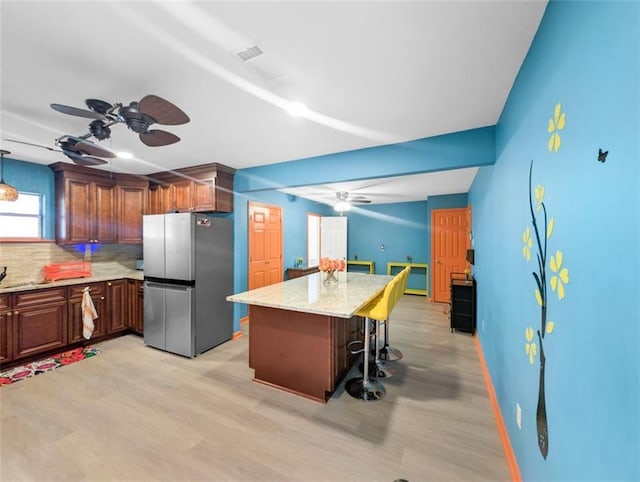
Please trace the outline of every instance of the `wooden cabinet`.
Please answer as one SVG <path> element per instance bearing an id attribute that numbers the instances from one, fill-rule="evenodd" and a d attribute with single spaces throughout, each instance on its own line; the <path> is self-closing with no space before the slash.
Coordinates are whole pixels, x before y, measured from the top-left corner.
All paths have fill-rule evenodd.
<path id="1" fill-rule="evenodd" d="M 175 171 L 155 173 L 148 176 L 151 180 L 149 191 L 149 211 L 153 214 L 161 214 L 172 211 L 189 212 L 233 212 L 233 176 L 236 170 L 216 163 L 181 169 Z"/>
<path id="2" fill-rule="evenodd" d="M 128 320 L 129 312 L 127 300 L 127 280 L 120 280 L 110 281 L 106 283 L 107 287 L 107 304 L 108 310 L 107 319 L 108 323 L 107 328 L 107 333 L 112 333 L 125 330 L 128 325 Z"/>
<path id="3" fill-rule="evenodd" d="M 63 175 L 56 175 L 56 240 L 59 244 L 92 243 L 114 243 L 116 239 L 115 218 L 116 208 L 115 183 L 107 179 L 99 180 L 93 180 L 85 176 Z"/>
<path id="4" fill-rule="evenodd" d="M 90 339 L 106 335 L 108 322 L 107 318 L 106 289 L 105 283 L 100 282 L 68 287 L 68 343 L 75 343 L 85 340 L 83 333 L 82 301 L 83 291 L 86 287 L 90 289 L 90 295 L 98 316 L 94 321 L 94 330 Z"/>
<path id="5" fill-rule="evenodd" d="M 142 281 L 134 280 L 128 280 L 127 284 L 129 312 L 128 319 L 128 327 L 138 334 L 143 334 L 143 319 L 144 289 Z"/>
<path id="6" fill-rule="evenodd" d="M 168 184 L 163 185 L 155 184 L 150 184 L 148 192 L 148 214 L 164 214 L 175 210 L 175 186 Z"/>
<path id="7" fill-rule="evenodd" d="M 142 244 L 142 216 L 146 213 L 148 182 L 136 176 L 97 170 L 65 163 L 55 163 L 50 166 L 55 175 L 56 219 L 56 243 L 61 244 L 96 243 L 128 243 Z"/>
<path id="8" fill-rule="evenodd" d="M 14 294 L 13 299 L 12 348 L 13 359 L 16 360 L 54 349 L 65 347 L 68 341 L 67 322 L 67 300 L 65 288 L 53 288 Z"/>
<path id="9" fill-rule="evenodd" d="M 0 295 L 0 363 L 5 363 L 11 361 L 13 357 L 12 354 L 12 347 L 10 341 L 12 338 L 12 315 L 11 296 L 7 294 L 3 295 Z"/>
<path id="10" fill-rule="evenodd" d="M 147 182 L 136 184 L 118 184 L 117 189 L 118 204 L 117 229 L 117 242 L 124 244 L 142 244 L 143 240 L 143 216 L 147 211 L 147 203 L 148 193 Z"/>

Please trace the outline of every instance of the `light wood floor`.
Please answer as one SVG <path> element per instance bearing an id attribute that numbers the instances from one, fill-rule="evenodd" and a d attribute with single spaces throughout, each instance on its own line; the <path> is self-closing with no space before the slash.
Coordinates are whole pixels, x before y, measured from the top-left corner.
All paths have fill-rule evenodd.
<path id="1" fill-rule="evenodd" d="M 252 381 L 252 371 L 247 366 L 248 336 L 227 343 L 192 360 L 145 347 L 141 338 L 130 335 L 99 344 L 101 355 L 0 389 L 1 437 L 0 480 L 179 480 L 368 481 L 452 481 L 511 480 L 471 335 L 450 333 L 442 305 L 426 303 L 424 297 L 407 295 L 395 306 L 390 327 L 392 344 L 403 351 L 404 359 L 397 363 L 397 376 L 384 382 L 388 393 L 383 401 L 365 403 L 354 399 L 340 388 L 326 406 Z"/>

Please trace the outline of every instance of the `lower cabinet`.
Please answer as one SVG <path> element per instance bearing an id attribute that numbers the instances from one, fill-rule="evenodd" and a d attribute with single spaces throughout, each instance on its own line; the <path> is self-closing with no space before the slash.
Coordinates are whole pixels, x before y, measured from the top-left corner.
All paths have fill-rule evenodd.
<path id="1" fill-rule="evenodd" d="M 128 280 L 128 302 L 129 306 L 128 327 L 138 334 L 143 334 L 143 315 L 144 291 L 143 282 L 136 280 Z"/>
<path id="2" fill-rule="evenodd" d="M 4 363 L 10 361 L 12 358 L 12 347 L 10 341 L 12 339 L 11 330 L 13 312 L 12 314 L 11 296 L 7 294 L 3 295 L 0 295 L 0 363 Z"/>
<path id="3" fill-rule="evenodd" d="M 2 366 L 17 364 L 21 360 L 51 354 L 62 351 L 68 346 L 88 341 L 83 337 L 82 297 L 84 288 L 89 288 L 91 297 L 98 316 L 94 321 L 94 329 L 89 343 L 113 334 L 123 333 L 129 330 L 139 334 L 143 334 L 143 282 L 138 280 L 121 279 L 112 281 L 81 284 L 64 287 L 33 290 L 11 293 L 0 294 L 0 362 Z"/>
<path id="4" fill-rule="evenodd" d="M 127 299 L 127 279 L 112 281 L 107 282 L 107 296 L 108 310 L 107 319 L 108 321 L 107 332 L 112 333 L 125 330 L 128 326 L 128 319 L 129 313 Z"/>
<path id="5" fill-rule="evenodd" d="M 12 336 L 12 350 L 13 360 L 29 357 L 37 354 L 64 347 L 68 344 L 67 319 L 67 300 L 65 288 L 54 288 L 42 290 L 31 291 L 15 294 L 13 299 Z"/>
<path id="6" fill-rule="evenodd" d="M 103 336 L 107 334 L 107 318 L 106 287 L 104 282 L 73 286 L 68 288 L 69 292 L 68 312 L 69 322 L 69 343 L 73 343 L 85 340 L 83 333 L 83 323 L 82 302 L 83 292 L 85 288 L 90 288 L 89 292 L 98 316 L 94 321 L 94 329 L 91 338 Z"/>

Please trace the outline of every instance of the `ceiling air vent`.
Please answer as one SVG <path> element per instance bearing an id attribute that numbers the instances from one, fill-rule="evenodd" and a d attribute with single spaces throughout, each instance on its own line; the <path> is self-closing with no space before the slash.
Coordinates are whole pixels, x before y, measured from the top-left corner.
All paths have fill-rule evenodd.
<path id="1" fill-rule="evenodd" d="M 236 54 L 244 63 L 244 65 L 248 67 L 255 72 L 260 75 L 263 81 L 270 83 L 277 79 L 281 79 L 283 76 L 283 70 L 281 66 L 261 50 L 261 48 L 256 45 L 248 48 Z"/>
<path id="2" fill-rule="evenodd" d="M 263 54 L 262 50 L 257 46 L 252 46 L 254 47 L 250 47 L 243 51 L 237 53 L 237 54 L 243 61 L 247 61 L 258 56 Z"/>

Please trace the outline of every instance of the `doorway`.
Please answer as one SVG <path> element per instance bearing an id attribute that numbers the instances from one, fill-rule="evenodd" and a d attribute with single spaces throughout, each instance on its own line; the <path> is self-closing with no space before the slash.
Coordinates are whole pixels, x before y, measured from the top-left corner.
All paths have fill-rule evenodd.
<path id="1" fill-rule="evenodd" d="M 455 272 L 463 272 L 467 267 L 466 252 L 470 245 L 470 224 L 471 206 L 466 208 L 446 209 L 433 210 L 431 227 L 432 231 L 432 257 L 431 261 L 433 302 L 450 302 L 450 273 Z"/>
<path id="2" fill-rule="evenodd" d="M 249 211 L 248 220 L 248 244 L 249 258 L 248 289 L 251 290 L 283 281 L 283 269 L 282 242 L 283 238 L 282 211 L 280 207 L 253 202 L 249 202 L 248 207 Z"/>

